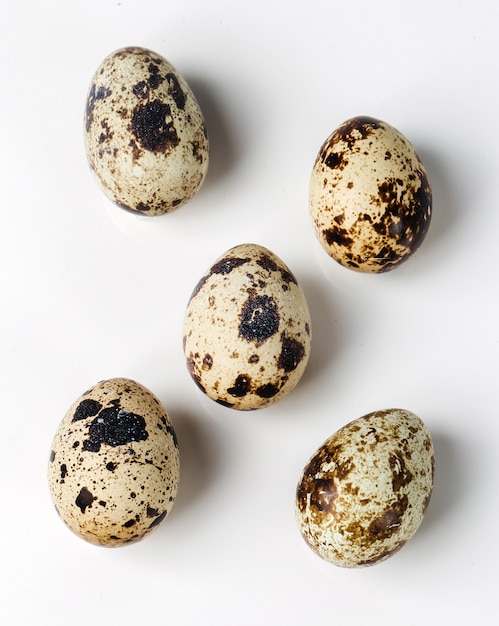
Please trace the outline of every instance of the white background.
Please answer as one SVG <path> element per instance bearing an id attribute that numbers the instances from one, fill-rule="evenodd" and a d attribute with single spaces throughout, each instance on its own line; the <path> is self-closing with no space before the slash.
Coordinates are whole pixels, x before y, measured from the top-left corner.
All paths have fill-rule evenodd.
<path id="1" fill-rule="evenodd" d="M 498 3 L 494 0 L 390 0 L 227 1 L 161 0 L 2 2 L 0 10 L 0 303 L 1 455 L 0 576 L 1 622 L 6 625 L 171 624 L 199 625 L 397 624 L 493 624 L 498 615 L 498 380 L 499 88 Z M 131 376 L 161 398 L 174 423 L 180 443 L 182 476 L 178 499 L 169 519 L 142 543 L 114 550 L 91 546 L 70 533 L 56 516 L 48 494 L 46 471 L 52 436 L 69 405 L 94 382 L 116 376 Z M 315 449 L 338 428 L 368 411 L 399 406 L 417 413 L 432 431 L 436 454 L 436 482 L 428 513 L 413 540 L 387 562 L 359 570 L 343 570 L 318 559 L 300 537 L 294 519 L 294 492 L 301 471 Z M 313 325 L 312 354 L 306 374 L 292 395 L 261 412 L 241 413 L 226 409 L 205 398 L 189 378 L 182 351 L 181 326 L 187 299 L 200 276 L 226 249 L 243 242 L 260 243 L 276 252 L 298 278 L 308 299 Z M 153 218 L 130 215 L 107 203 L 90 174 L 83 148 L 83 110 L 92 73 L 108 53 L 127 45 L 143 45 L 168 58 L 189 82 L 205 115 L 212 146 L 208 178 L 196 198 L 174 214 Z M 381 276 L 360 275 L 340 267 L 324 253 L 313 235 L 307 205 L 309 175 L 319 147 L 333 129 L 348 118 L 362 113 L 388 121 L 408 137 L 425 163 L 434 192 L 434 213 L 428 236 L 417 254 L 402 267 Z"/>

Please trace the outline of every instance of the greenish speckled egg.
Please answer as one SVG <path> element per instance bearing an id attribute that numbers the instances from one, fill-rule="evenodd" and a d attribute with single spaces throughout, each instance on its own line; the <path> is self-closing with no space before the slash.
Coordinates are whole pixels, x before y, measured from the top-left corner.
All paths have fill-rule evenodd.
<path id="1" fill-rule="evenodd" d="M 420 526 L 431 496 L 434 477 L 434 451 L 431 436 L 422 420 L 411 412 L 401 409 L 391 409 L 373 412 L 346 425 L 325 441 L 308 462 L 298 483 L 296 498 L 296 517 L 303 537 L 314 552 L 325 560 L 341 567 L 361 567 L 384 561 L 408 542 Z"/>

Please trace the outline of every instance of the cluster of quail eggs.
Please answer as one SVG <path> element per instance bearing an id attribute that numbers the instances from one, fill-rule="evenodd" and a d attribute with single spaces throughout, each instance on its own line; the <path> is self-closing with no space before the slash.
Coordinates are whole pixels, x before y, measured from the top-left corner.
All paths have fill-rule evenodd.
<path id="1" fill-rule="evenodd" d="M 60 518 L 75 534 L 96 545 L 117 546 L 137 542 L 159 526 L 173 508 L 180 477 L 179 451 L 173 424 L 161 402 L 145 386 L 124 377 L 99 382 L 73 402 L 53 438 L 48 471 L 50 494 Z M 182 335 L 187 368 L 197 388 L 215 402 L 235 410 L 257 410 L 278 402 L 295 388 L 304 373 L 311 350 L 312 325 L 305 295 L 289 267 L 273 252 L 255 243 L 244 243 L 225 251 L 200 277 L 186 306 Z M 308 462 L 298 482 L 295 505 L 297 524 L 306 543 L 322 558 L 341 567 L 358 567 L 384 561 L 411 538 L 421 523 L 433 489 L 434 453 L 430 434 L 421 418 L 401 408 L 372 412 L 344 426 L 322 444 Z M 127 47 L 110 54 L 97 69 L 89 86 L 85 116 L 85 147 L 89 165 L 106 196 L 120 207 L 138 214 L 152 216 L 173 212 L 196 195 L 205 179 L 209 158 L 208 132 L 200 107 L 184 78 L 165 58 L 145 48 Z M 324 142 L 313 165 L 309 193 L 310 218 L 320 244 L 331 257 L 345 267 L 360 272 L 378 273 L 389 271 L 406 261 L 420 246 L 429 228 L 432 204 L 431 188 L 423 165 L 409 141 L 388 123 L 369 117 L 354 117 L 341 124 Z"/>

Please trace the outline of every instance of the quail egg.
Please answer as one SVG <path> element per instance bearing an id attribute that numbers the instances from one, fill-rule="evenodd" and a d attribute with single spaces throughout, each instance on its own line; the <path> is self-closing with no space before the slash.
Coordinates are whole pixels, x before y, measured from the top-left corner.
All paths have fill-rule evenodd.
<path id="1" fill-rule="evenodd" d="M 179 480 L 179 456 L 177 440 L 171 420 L 158 399 L 145 387 L 130 379 L 116 378 L 99 382 L 87 391 L 72 404 L 59 426 L 53 440 L 48 468 L 48 479 L 51 498 L 61 519 L 75 534 L 91 543 L 110 547 L 126 545 L 138 541 L 157 528 L 170 512 L 176 497 Z"/>
<path id="2" fill-rule="evenodd" d="M 312 550 L 323 559 L 338 566 L 355 568 L 384 561 L 409 541 L 421 524 L 431 496 L 434 477 L 434 451 L 431 437 L 423 421 L 410 411 L 399 409 L 374 411 L 344 426 L 322 444 L 307 464 L 299 481 L 296 496 L 296 516 L 301 533 Z"/>
<path id="3" fill-rule="evenodd" d="M 343 266 L 358 272 L 379 273 L 394 269 L 411 257 L 423 242 L 429 227 L 432 209 L 432 193 L 426 171 L 414 148 L 400 132 L 385 122 L 369 117 L 355 117 L 346 121 L 331 134 L 322 146 L 314 164 L 310 182 L 309 206 L 312 223 L 319 241 L 328 254 Z"/>
<path id="4" fill-rule="evenodd" d="M 201 110 L 191 90 L 183 77 L 166 59 L 152 51 L 139 47 L 127 47 L 116 51 L 107 57 L 96 70 L 88 92 L 85 116 L 85 147 L 88 160 L 97 180 L 107 197 L 121 207 L 142 215 L 152 216 L 171 212 L 182 206 L 198 192 L 206 176 L 209 158 L 209 147 L 206 126 Z"/>
<path id="5" fill-rule="evenodd" d="M 193 380 L 208 397 L 227 407 L 243 410 L 263 408 L 283 398 L 295 387 L 305 371 L 311 348 L 311 320 L 305 296 L 295 277 L 281 259 L 265 247 L 255 244 L 242 244 L 232 248 L 215 261 L 199 281 L 192 294 L 185 314 L 183 330 L 184 351 L 188 369 Z"/>

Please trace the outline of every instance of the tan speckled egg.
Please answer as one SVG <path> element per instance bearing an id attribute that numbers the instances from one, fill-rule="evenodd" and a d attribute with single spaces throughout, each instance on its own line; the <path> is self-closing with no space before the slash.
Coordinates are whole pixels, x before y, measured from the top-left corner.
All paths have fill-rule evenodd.
<path id="1" fill-rule="evenodd" d="M 354 117 L 344 123 L 332 133 L 320 149 L 313 168 L 310 184 L 309 209 L 316 234 L 322 246 L 331 257 L 344 266 L 358 272 L 379 273 L 393 269 L 409 258 L 419 247 L 425 238 L 430 222 L 432 206 L 432 193 L 424 166 L 409 141 L 397 130 L 385 122 L 369 117 Z"/>
<path id="2" fill-rule="evenodd" d="M 157 398 L 145 387 L 129 379 L 118 378 L 99 382 L 74 402 L 63 419 L 54 437 L 48 468 L 48 477 L 50 494 L 57 511 L 67 526 L 80 537 L 94 544 L 111 547 L 125 545 L 140 540 L 156 528 L 166 517 L 174 504 L 179 481 L 179 454 L 176 436 L 170 418 Z"/>
<path id="3" fill-rule="evenodd" d="M 421 419 L 409 411 L 398 408 L 373 412 L 350 423 L 339 430 L 320 447 L 305 468 L 297 488 L 296 501 L 296 516 L 302 535 L 314 552 L 327 561 L 342 567 L 360 567 L 383 561 L 400 549 L 414 534 L 420 525 L 429 502 L 433 486 L 434 468 L 434 452 L 430 434 Z"/>
<path id="4" fill-rule="evenodd" d="M 184 350 L 188 369 L 197 386 L 209 397 L 224 406 L 242 410 L 260 409 L 276 402 L 289 393 L 297 384 L 305 370 L 310 353 L 311 335 L 311 321 L 304 294 L 296 279 L 284 263 L 270 250 L 255 244 L 242 244 L 229 250 L 216 261 L 200 280 L 192 293 L 185 315 L 183 333 Z"/>
<path id="5" fill-rule="evenodd" d="M 172 212 L 184 204 L 196 194 L 204 181 L 208 169 L 209 149 L 206 127 L 200 107 L 185 80 L 169 62 L 154 52 L 140 47 L 127 47 L 114 52 L 104 60 L 95 73 L 88 93 L 85 117 L 85 147 L 89 163 L 104 192 L 114 203 L 133 212 L 151 216 Z"/>

